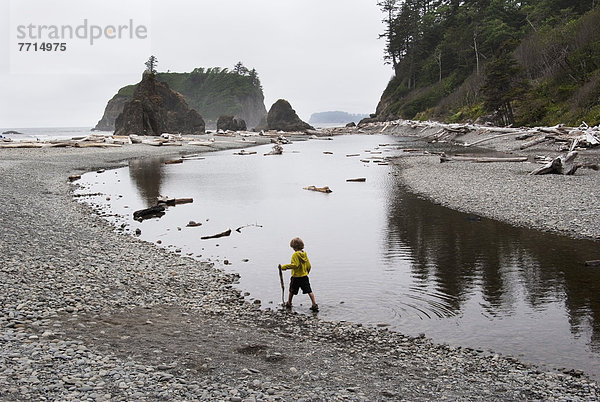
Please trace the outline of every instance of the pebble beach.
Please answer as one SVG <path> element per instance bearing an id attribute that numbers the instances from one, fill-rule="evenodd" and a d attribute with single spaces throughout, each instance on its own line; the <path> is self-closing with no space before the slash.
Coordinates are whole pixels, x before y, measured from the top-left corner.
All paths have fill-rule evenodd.
<path id="1" fill-rule="evenodd" d="M 317 317 L 278 309 L 263 310 L 247 301 L 236 285 L 237 276 L 208 263 L 180 256 L 116 230 L 85 205 L 73 199 L 69 175 L 121 166 L 128 158 L 170 156 L 199 152 L 199 147 L 152 147 L 140 144 L 108 149 L 71 148 L 7 149 L 0 152 L 0 180 L 4 198 L 0 212 L 3 234 L 0 246 L 0 400 L 88 400 L 92 401 L 171 400 L 275 401 L 286 400 L 598 400 L 598 386 L 580 371 L 546 371 L 513 358 L 486 351 L 435 344 L 423 336 L 411 337 L 379 327 L 368 327 L 346 322 L 326 322 Z M 435 201 L 457 208 L 470 199 L 468 211 L 529 226 L 593 238 L 599 236 L 597 216 L 582 215 L 581 206 L 598 199 L 598 187 L 565 205 L 558 196 L 542 214 L 536 206 L 549 196 L 548 185 L 570 190 L 567 178 L 541 178 L 537 189 L 522 165 L 490 166 L 457 164 L 439 167 L 418 156 L 398 161 L 402 178 L 410 189 Z M 593 186 L 599 174 L 575 176 L 578 186 Z M 502 201 L 506 193 L 526 195 L 515 208 Z M 221 148 L 240 147 L 237 142 Z M 490 196 L 497 202 L 488 208 Z"/>

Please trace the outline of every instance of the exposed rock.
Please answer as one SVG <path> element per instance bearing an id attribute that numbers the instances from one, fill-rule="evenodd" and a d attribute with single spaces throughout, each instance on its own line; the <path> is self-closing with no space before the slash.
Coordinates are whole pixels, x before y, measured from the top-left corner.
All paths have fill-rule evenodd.
<path id="1" fill-rule="evenodd" d="M 347 123 L 345 127 L 351 128 L 352 127 L 356 127 L 356 123 L 354 122 L 351 122 Z"/>
<path id="2" fill-rule="evenodd" d="M 126 103 L 132 99 L 128 96 L 118 93 L 111 99 L 110 99 L 106 107 L 103 115 L 101 119 L 94 128 L 93 130 L 98 131 L 115 131 L 115 122 L 118 116 L 121 114 Z"/>
<path id="3" fill-rule="evenodd" d="M 299 118 L 295 111 L 291 106 L 289 102 L 283 99 L 280 99 L 273 104 L 267 115 L 267 125 L 269 130 L 294 131 L 314 130 L 314 127 L 303 121 Z"/>
<path id="4" fill-rule="evenodd" d="M 170 89 L 168 85 L 157 80 L 154 74 L 145 72 L 133 95 L 133 99 L 125 104 L 123 111 L 117 118 L 115 122 L 115 135 L 122 135 L 136 134 L 145 135 L 159 135 L 166 133 L 201 134 L 205 129 L 205 124 L 201 116 L 194 110 L 189 107 L 182 95 Z"/>
<path id="5" fill-rule="evenodd" d="M 223 115 L 225 116 L 220 116 L 217 122 L 217 130 L 229 131 L 245 131 L 247 128 L 246 123 L 243 119 L 229 115 Z"/>

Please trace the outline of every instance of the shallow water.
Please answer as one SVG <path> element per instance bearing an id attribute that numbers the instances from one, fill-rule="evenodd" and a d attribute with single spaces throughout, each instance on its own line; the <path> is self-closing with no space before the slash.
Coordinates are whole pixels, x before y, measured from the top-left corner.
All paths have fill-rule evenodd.
<path id="1" fill-rule="evenodd" d="M 87 173 L 79 183 L 83 186 L 79 193 L 102 193 L 102 196 L 80 198 L 102 208 L 108 219 L 132 232 L 141 228 L 141 238 L 155 243 L 159 239 L 164 247 L 204 260 L 210 259 L 225 270 L 241 273 L 239 288 L 261 300 L 263 308 L 278 308 L 282 298 L 276 264 L 290 262 L 290 238 L 301 236 L 313 267 L 310 278 L 323 318 L 384 325 L 411 335 L 422 333 L 436 341 L 491 350 L 550 367 L 582 369 L 598 379 L 600 370 L 600 270 L 582 266 L 584 261 L 598 258 L 598 243 L 571 239 L 520 228 L 452 211 L 421 199 L 405 191 L 397 177 L 397 166 L 378 164 L 385 156 L 406 155 L 400 148 L 415 148 L 414 140 L 384 136 L 346 136 L 329 141 L 315 140 L 286 145 L 284 155 L 263 157 L 269 146 L 251 148 L 257 155 L 235 156 L 233 150 L 200 155 L 204 159 L 186 160 L 183 164 L 165 165 L 164 161 L 151 159 L 131 161 L 129 167 L 103 173 Z M 163 217 L 140 222 L 132 220 L 132 212 L 155 204 L 156 196 L 193 197 L 194 203 L 169 208 Z M 307 314 L 310 303 L 306 295 L 295 297 L 295 310 Z M 334 192 L 326 194 L 303 190 L 307 185 L 329 186 Z M 206 240 L 199 237 L 219 233 L 232 228 L 230 237 Z M 345 182 L 356 177 L 366 177 L 365 183 Z M 203 223 L 198 227 L 185 227 L 190 220 Z"/>

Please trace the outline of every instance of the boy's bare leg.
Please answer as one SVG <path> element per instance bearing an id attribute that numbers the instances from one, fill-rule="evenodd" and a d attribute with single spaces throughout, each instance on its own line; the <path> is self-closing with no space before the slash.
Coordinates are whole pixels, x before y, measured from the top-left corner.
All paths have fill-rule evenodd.
<path id="1" fill-rule="evenodd" d="M 308 294 L 312 303 L 313 306 L 317 304 L 315 300 L 315 297 L 313 293 L 312 292 Z"/>
<path id="2" fill-rule="evenodd" d="M 292 305 L 293 294 L 290 291 L 288 300 L 287 305 L 287 306 L 291 307 Z"/>

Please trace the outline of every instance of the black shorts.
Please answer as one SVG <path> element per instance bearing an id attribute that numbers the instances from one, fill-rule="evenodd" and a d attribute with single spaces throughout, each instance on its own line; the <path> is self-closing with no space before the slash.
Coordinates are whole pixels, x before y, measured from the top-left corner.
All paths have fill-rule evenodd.
<path id="1" fill-rule="evenodd" d="M 302 277 L 291 277 L 290 286 L 290 291 L 293 295 L 297 295 L 300 288 L 303 292 L 305 294 L 312 293 L 312 291 L 309 280 L 308 276 L 304 276 Z"/>

